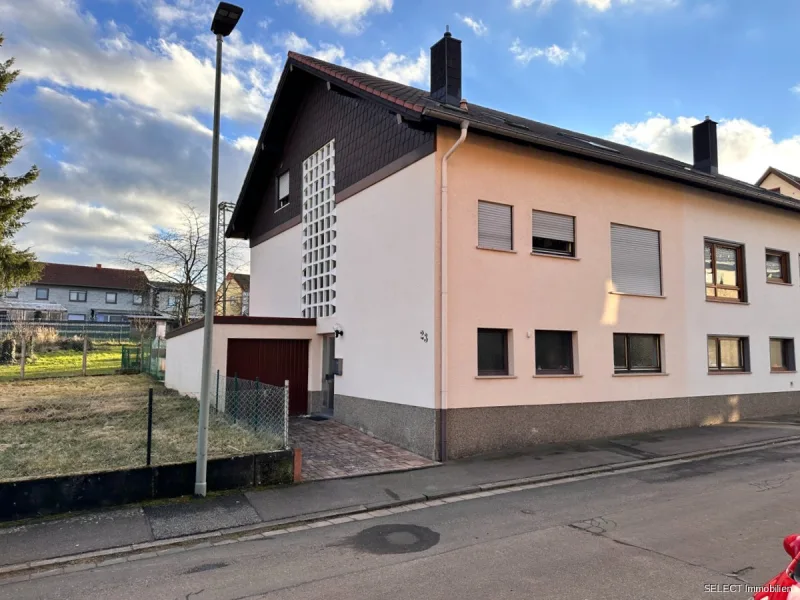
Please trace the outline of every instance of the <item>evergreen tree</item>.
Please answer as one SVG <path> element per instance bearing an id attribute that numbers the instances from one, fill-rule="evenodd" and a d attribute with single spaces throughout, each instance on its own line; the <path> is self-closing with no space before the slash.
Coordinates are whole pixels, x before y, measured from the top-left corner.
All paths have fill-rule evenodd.
<path id="1" fill-rule="evenodd" d="M 40 170 L 34 165 L 25 174 L 15 177 L 8 174 L 5 170 L 22 148 L 22 132 L 15 128 L 9 131 L 0 126 L 0 291 L 28 283 L 38 277 L 41 268 L 32 252 L 15 248 L 13 244 L 13 237 L 25 224 L 22 220 L 26 212 L 35 206 L 36 196 L 25 195 L 22 190 L 37 179 Z M 0 97 L 19 75 L 19 70 L 12 70 L 14 59 L 0 61 Z M 5 38 L 0 33 L 0 48 Z"/>

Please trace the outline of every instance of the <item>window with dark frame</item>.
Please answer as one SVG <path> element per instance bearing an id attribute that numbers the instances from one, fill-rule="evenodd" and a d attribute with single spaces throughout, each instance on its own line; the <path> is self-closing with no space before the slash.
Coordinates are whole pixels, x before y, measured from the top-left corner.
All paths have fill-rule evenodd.
<path id="1" fill-rule="evenodd" d="M 67 320 L 70 321 L 86 321 L 86 315 L 80 314 L 69 314 Z"/>
<path id="2" fill-rule="evenodd" d="M 766 249 L 766 272 L 767 282 L 772 283 L 791 283 L 790 261 L 788 252 Z"/>
<path id="3" fill-rule="evenodd" d="M 478 376 L 504 376 L 509 375 L 508 344 L 508 330 L 504 329 L 478 329 Z"/>
<path id="4" fill-rule="evenodd" d="M 74 302 L 87 302 L 87 291 L 79 291 L 71 290 L 69 293 L 69 301 Z"/>
<path id="5" fill-rule="evenodd" d="M 749 372 L 749 340 L 745 337 L 715 336 L 708 336 L 707 342 L 708 364 L 709 373 L 734 372 Z"/>
<path id="6" fill-rule="evenodd" d="M 141 294 L 133 294 L 133 298 L 132 303 L 135 305 L 142 305 L 144 300 L 143 295 Z"/>
<path id="7" fill-rule="evenodd" d="M 547 375 L 574 374 L 573 345 L 573 331 L 554 331 L 536 330 L 535 335 L 535 358 L 536 374 Z"/>
<path id="8" fill-rule="evenodd" d="M 281 209 L 289 204 L 290 194 L 290 172 L 286 171 L 279 176 L 277 182 L 277 210 Z"/>
<path id="9" fill-rule="evenodd" d="M 115 292 L 106 292 L 106 295 L 105 300 L 107 304 L 116 304 L 117 302 L 117 293 Z"/>
<path id="10" fill-rule="evenodd" d="M 36 300 L 48 300 L 49 298 L 49 289 L 47 288 L 36 288 L 35 296 Z"/>
<path id="11" fill-rule="evenodd" d="M 18 298 L 19 294 L 19 289 L 17 288 L 13 288 L 11 289 L 6 291 L 5 293 L 5 297 L 8 298 Z"/>
<path id="12" fill-rule="evenodd" d="M 731 302 L 746 302 L 746 283 L 744 274 L 743 245 L 706 240 L 704 249 L 705 261 L 706 297 L 711 300 Z"/>
<path id="13" fill-rule="evenodd" d="M 532 210 L 532 253 L 575 257 L 575 217 L 542 211 Z"/>
<path id="14" fill-rule="evenodd" d="M 770 364 L 771 372 L 792 372 L 796 371 L 794 344 L 794 340 L 787 338 L 770 338 Z"/>
<path id="15" fill-rule="evenodd" d="M 634 334 L 614 333 L 613 340 L 615 373 L 657 373 L 662 372 L 661 350 L 661 336 L 657 334 Z"/>

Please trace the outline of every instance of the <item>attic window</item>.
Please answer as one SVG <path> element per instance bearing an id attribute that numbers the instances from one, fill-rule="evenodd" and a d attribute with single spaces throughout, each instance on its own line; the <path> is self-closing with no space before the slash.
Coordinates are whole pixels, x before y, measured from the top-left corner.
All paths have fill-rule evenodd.
<path id="1" fill-rule="evenodd" d="M 278 177 L 278 194 L 276 211 L 281 209 L 289 204 L 290 190 L 290 172 L 286 171 Z"/>
<path id="2" fill-rule="evenodd" d="M 562 137 L 568 138 L 573 140 L 578 141 L 596 148 L 608 151 L 619 154 L 619 150 L 610 147 L 597 142 L 572 135 L 559 132 L 558 135 Z"/>

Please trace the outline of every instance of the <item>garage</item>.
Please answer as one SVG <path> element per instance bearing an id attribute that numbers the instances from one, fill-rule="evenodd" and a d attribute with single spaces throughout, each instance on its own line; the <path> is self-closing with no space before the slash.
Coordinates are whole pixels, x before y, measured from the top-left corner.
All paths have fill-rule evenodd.
<path id="1" fill-rule="evenodd" d="M 285 381 L 289 380 L 289 415 L 300 415 L 308 412 L 309 344 L 309 340 L 297 339 L 228 339 L 226 375 L 276 386 L 283 386 Z"/>

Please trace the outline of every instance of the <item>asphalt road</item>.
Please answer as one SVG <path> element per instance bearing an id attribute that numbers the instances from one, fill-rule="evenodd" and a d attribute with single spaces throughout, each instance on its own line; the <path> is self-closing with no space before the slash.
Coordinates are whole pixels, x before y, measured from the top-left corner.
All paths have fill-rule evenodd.
<path id="1" fill-rule="evenodd" d="M 237 600 L 246 598 L 351 600 L 356 599 L 415 600 L 460 599 L 668 600 L 710 598 L 750 598 L 750 593 L 723 592 L 722 585 L 763 584 L 789 563 L 781 545 L 784 535 L 800 531 L 800 448 L 789 447 L 546 487 L 442 505 L 406 513 L 291 533 L 272 538 L 192 551 L 13 584 L 0 585 L 1 599 L 121 599 Z"/>

